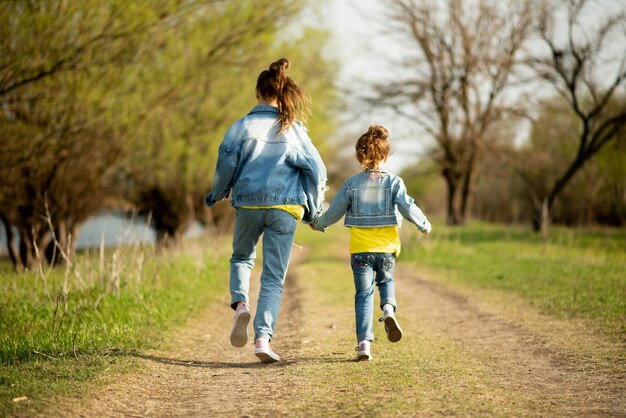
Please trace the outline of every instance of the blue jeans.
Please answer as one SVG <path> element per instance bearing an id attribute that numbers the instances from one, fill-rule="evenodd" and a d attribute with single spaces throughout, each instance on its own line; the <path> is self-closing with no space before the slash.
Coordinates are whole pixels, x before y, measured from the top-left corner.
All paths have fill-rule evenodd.
<path id="1" fill-rule="evenodd" d="M 236 208 L 236 214 L 233 241 L 233 252 L 230 261 L 230 281 L 231 307 L 235 309 L 238 301 L 249 302 L 248 296 L 250 277 L 256 256 L 256 246 L 261 235 L 263 235 L 263 267 L 261 277 L 261 283 L 256 313 L 253 323 L 255 335 L 255 339 L 263 337 L 271 340 L 280 309 L 284 282 L 292 249 L 297 221 L 290 213 L 277 209 L 248 209 Z"/>
<path id="2" fill-rule="evenodd" d="M 373 318 L 374 282 L 378 288 L 380 295 L 380 308 L 385 304 L 392 305 L 395 312 L 396 306 L 394 280 L 395 257 L 393 253 L 356 253 L 351 255 L 351 265 L 354 277 L 355 289 L 355 308 L 357 341 L 359 342 L 364 340 L 373 341 L 374 337 L 372 323 Z"/>

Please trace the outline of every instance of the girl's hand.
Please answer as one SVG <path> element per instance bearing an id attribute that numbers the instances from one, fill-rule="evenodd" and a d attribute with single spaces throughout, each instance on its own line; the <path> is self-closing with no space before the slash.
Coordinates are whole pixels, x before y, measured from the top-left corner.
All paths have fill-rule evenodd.
<path id="1" fill-rule="evenodd" d="M 318 227 L 315 221 L 313 223 L 312 221 L 309 225 L 311 228 L 312 229 L 316 231 L 323 232 L 323 233 L 325 232 L 325 228 Z"/>

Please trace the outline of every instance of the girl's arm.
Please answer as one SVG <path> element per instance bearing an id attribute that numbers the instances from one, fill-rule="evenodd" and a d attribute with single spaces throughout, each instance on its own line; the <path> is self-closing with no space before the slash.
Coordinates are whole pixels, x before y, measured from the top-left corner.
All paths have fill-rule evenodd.
<path id="1" fill-rule="evenodd" d="M 304 191 L 306 195 L 308 207 L 303 218 L 303 223 L 310 223 L 316 219 L 321 213 L 323 208 L 324 195 L 326 190 L 327 175 L 325 166 L 318 151 L 313 145 L 307 150 L 308 154 L 304 163 L 300 165 L 304 176 L 303 181 Z"/>
<path id="2" fill-rule="evenodd" d="M 231 127 L 225 136 L 219 148 L 218 157 L 211 192 L 205 196 L 204 200 L 206 205 L 210 207 L 227 197 L 233 185 L 235 172 L 238 164 L 239 153 L 234 140 L 233 142 L 234 129 Z"/>
<path id="3" fill-rule="evenodd" d="M 333 199 L 328 210 L 317 219 L 314 224 L 314 229 L 324 231 L 329 226 L 337 222 L 346 212 L 350 204 L 348 199 L 347 186 L 345 182 L 344 183 Z"/>
<path id="4" fill-rule="evenodd" d="M 432 228 L 430 223 L 419 207 L 414 203 L 414 199 L 407 194 L 406 188 L 402 179 L 399 179 L 398 190 L 395 197 L 395 201 L 402 216 L 406 219 L 415 224 L 422 233 L 429 234 Z"/>

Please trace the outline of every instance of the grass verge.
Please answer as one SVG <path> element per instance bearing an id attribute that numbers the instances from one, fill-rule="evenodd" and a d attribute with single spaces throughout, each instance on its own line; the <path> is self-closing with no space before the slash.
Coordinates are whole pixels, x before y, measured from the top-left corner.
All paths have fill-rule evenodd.
<path id="1" fill-rule="evenodd" d="M 432 235 L 426 239 L 421 238 L 413 228 L 405 228 L 403 235 L 403 250 L 402 259 L 411 260 L 435 270 L 443 280 L 458 282 L 473 286 L 511 292 L 545 313 L 561 318 L 580 318 L 589 321 L 613 338 L 625 339 L 626 332 L 626 229 L 577 229 L 554 227 L 549 239 L 545 240 L 527 227 L 507 226 L 473 222 L 464 227 L 452 227 L 436 224 Z"/>
<path id="2" fill-rule="evenodd" d="M 294 268 L 304 297 L 299 301 L 302 318 L 309 318 L 302 327 L 306 343 L 301 346 L 298 358 L 284 373 L 297 389 L 298 397 L 289 404 L 293 416 L 488 416 L 519 416 L 519 412 L 531 403 L 523 394 L 511 394 L 490 377 L 481 360 L 467 353 L 462 346 L 452 341 L 429 334 L 423 329 L 420 318 L 410 313 L 410 306 L 402 288 L 396 289 L 402 297 L 402 325 L 406 333 L 400 343 L 394 344 L 387 341 L 381 324 L 374 322 L 375 340 L 372 344 L 373 362 L 354 362 L 356 341 L 354 330 L 354 287 L 348 252 L 348 234 L 344 228 L 337 227 L 328 230 L 324 236 L 305 231 L 298 237 L 298 242 L 311 249 L 304 261 Z M 374 306 L 378 306 L 378 294 L 376 290 Z M 379 311 L 375 308 L 375 319 Z"/>
<path id="3" fill-rule="evenodd" d="M 17 275 L 5 267 L 0 272 L 0 415 L 25 414 L 30 410 L 37 410 L 61 395 L 78 392 L 85 383 L 105 380 L 106 375 L 132 367 L 134 359 L 116 354 L 158 346 L 165 341 L 168 329 L 184 321 L 225 291 L 227 280 L 222 280 L 226 274 L 225 249 L 199 241 L 185 244 L 180 250 L 156 254 L 151 247 L 119 247 L 105 254 L 80 254 L 73 266 Z"/>

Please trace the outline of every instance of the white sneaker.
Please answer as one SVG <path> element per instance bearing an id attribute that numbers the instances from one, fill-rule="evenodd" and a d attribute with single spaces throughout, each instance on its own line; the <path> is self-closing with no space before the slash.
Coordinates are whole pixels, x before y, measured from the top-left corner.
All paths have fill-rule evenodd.
<path id="1" fill-rule="evenodd" d="M 255 341 L 255 355 L 264 363 L 271 363 L 279 361 L 280 359 L 279 355 L 274 352 L 271 348 L 268 340 L 264 338 L 260 338 Z"/>
<path id="2" fill-rule="evenodd" d="M 383 317 L 379 319 L 379 322 L 384 322 L 385 328 L 388 338 L 390 342 L 398 342 L 402 338 L 403 334 L 402 330 L 399 325 L 397 321 L 393 312 L 386 312 Z"/>
<path id="3" fill-rule="evenodd" d="M 248 332 L 247 327 L 250 320 L 250 312 L 247 305 L 243 304 L 240 308 L 238 308 L 234 317 L 234 321 L 233 326 L 231 330 L 230 337 L 231 344 L 236 347 L 241 347 L 245 346 L 248 340 Z"/>
<path id="4" fill-rule="evenodd" d="M 371 353 L 370 350 L 370 342 L 368 341 L 361 341 L 356 349 L 357 352 L 356 361 L 371 361 L 372 359 Z"/>

